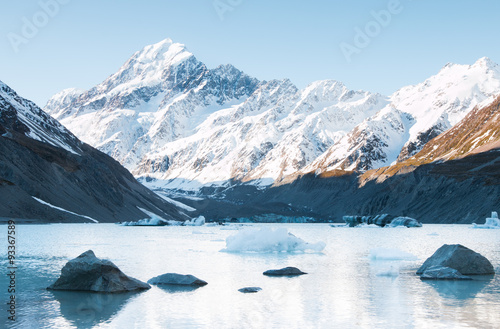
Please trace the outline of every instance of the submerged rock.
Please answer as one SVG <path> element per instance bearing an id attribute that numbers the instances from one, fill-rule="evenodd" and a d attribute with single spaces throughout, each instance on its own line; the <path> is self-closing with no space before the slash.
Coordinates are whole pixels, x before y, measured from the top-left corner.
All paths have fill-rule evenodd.
<path id="1" fill-rule="evenodd" d="M 463 275 L 455 269 L 447 267 L 439 266 L 434 266 L 424 271 L 420 278 L 423 280 L 472 280 L 472 278 L 468 276 Z"/>
<path id="2" fill-rule="evenodd" d="M 449 267 L 458 271 L 464 275 L 485 275 L 496 274 L 490 261 L 480 254 L 470 249 L 458 244 L 454 245 L 444 245 L 437 250 L 431 257 L 427 259 L 417 272 L 418 275 L 422 274 L 428 269 L 435 266 Z"/>
<path id="3" fill-rule="evenodd" d="M 114 264 L 110 261 L 97 258 L 92 250 L 88 250 L 76 258 L 68 261 L 61 271 L 61 275 L 58 280 L 46 289 L 53 290 L 89 291 L 93 292 L 114 293 L 151 289 L 150 285 L 133 278 L 127 276 Z"/>
<path id="4" fill-rule="evenodd" d="M 185 275 L 173 273 L 168 273 L 161 275 L 148 280 L 148 284 L 159 285 L 171 285 L 192 286 L 203 286 L 207 285 L 207 282 L 199 279 L 191 275 Z"/>
<path id="5" fill-rule="evenodd" d="M 269 270 L 264 272 L 263 275 L 272 276 L 297 276 L 306 274 L 308 273 L 303 272 L 297 268 L 293 267 L 286 267 L 286 268 L 274 270 Z"/>
<path id="6" fill-rule="evenodd" d="M 238 290 L 239 292 L 246 293 L 256 293 L 262 290 L 262 288 L 258 287 L 244 287 L 246 288 L 242 288 Z"/>

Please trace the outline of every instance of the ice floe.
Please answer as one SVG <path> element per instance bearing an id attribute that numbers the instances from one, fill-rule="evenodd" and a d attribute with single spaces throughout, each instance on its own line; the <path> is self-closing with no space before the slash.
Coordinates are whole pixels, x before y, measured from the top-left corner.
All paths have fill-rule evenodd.
<path id="1" fill-rule="evenodd" d="M 312 243 L 308 243 L 301 239 L 290 233 L 284 228 L 273 229 L 264 227 L 259 229 L 253 229 L 253 228 L 241 230 L 237 234 L 230 236 L 226 239 L 226 248 L 220 251 L 231 252 L 255 252 L 259 253 L 278 252 L 321 252 L 327 244 L 323 242 Z"/>

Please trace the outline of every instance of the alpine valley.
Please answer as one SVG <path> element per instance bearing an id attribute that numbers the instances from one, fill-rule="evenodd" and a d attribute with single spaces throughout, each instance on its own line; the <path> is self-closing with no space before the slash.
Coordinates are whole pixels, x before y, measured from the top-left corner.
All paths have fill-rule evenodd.
<path id="1" fill-rule="evenodd" d="M 168 195 L 197 209 L 192 215 L 202 214 L 211 219 L 234 217 L 251 217 L 255 220 L 306 217 L 312 220 L 339 220 L 342 215 L 388 213 L 415 217 L 424 222 L 464 223 L 483 218 L 500 204 L 500 167 L 498 98 L 500 94 L 500 67 L 485 57 L 470 65 L 447 64 L 435 75 L 417 85 L 402 88 L 390 96 L 351 90 L 341 82 L 330 80 L 314 82 L 300 90 L 289 80 L 260 81 L 228 64 L 209 69 L 182 45 L 167 39 L 137 52 L 114 74 L 90 90 L 67 89 L 53 96 L 43 109 L 75 135 L 65 133 L 64 138 L 51 135 L 68 154 L 81 153 L 81 147 L 76 137 L 114 158 L 126 168 L 141 182 L 159 194 Z"/>

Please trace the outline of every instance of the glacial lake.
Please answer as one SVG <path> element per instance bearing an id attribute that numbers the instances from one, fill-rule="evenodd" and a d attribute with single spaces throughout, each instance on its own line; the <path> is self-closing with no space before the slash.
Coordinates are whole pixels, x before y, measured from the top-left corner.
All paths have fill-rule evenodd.
<path id="1" fill-rule="evenodd" d="M 326 224 L 251 224 L 240 228 L 285 228 L 294 235 L 310 243 L 325 242 L 327 247 L 321 252 L 275 253 L 255 253 L 221 252 L 226 246 L 225 238 L 239 232 L 220 227 L 124 227 L 112 224 L 57 224 L 53 225 L 17 225 L 16 322 L 7 320 L 8 285 L 7 268 L 7 226 L 1 226 L 0 231 L 3 236 L 0 285 L 1 313 L 0 327 L 11 328 L 500 328 L 500 276 L 483 277 L 472 282 L 423 282 L 414 274 L 419 266 L 443 244 L 462 244 L 482 254 L 492 262 L 496 272 L 500 274 L 500 230 L 472 229 L 466 225 L 425 225 L 421 228 L 360 228 L 332 227 Z M 125 274 L 143 281 L 167 272 L 191 274 L 209 283 L 197 290 L 156 288 L 140 293 L 107 295 L 71 292 L 52 292 L 45 289 L 59 277 L 61 269 L 67 261 L 76 257 L 91 248 L 97 257 L 112 260 Z M 415 255 L 418 259 L 388 260 L 369 258 L 380 248 L 400 250 Z M 279 269 L 287 266 L 294 266 L 310 274 L 291 278 L 266 277 L 261 274 L 268 269 Z M 262 291 L 252 294 L 239 293 L 238 288 L 260 286 Z"/>

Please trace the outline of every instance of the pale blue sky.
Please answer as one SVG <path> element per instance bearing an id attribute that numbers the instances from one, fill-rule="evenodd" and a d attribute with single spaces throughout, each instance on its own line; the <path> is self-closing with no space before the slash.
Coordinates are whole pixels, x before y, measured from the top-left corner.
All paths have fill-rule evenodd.
<path id="1" fill-rule="evenodd" d="M 209 67 L 230 63 L 249 74 L 262 80 L 289 78 L 300 87 L 321 79 L 335 79 L 343 82 L 350 88 L 390 94 L 402 86 L 417 83 L 436 73 L 448 62 L 471 64 L 481 57 L 488 56 L 495 62 L 500 63 L 499 21 L 500 1 L 473 1 L 399 0 L 398 13 L 391 14 L 390 22 L 379 27 L 371 13 L 388 9 L 391 0 L 338 1 L 330 0 L 307 1 L 289 0 L 185 0 L 181 1 L 155 0 L 132 1 L 128 0 L 25 0 L 4 2 L 0 14 L 0 79 L 18 91 L 21 95 L 43 106 L 51 95 L 68 87 L 89 88 L 99 83 L 115 71 L 137 50 L 168 37 L 187 46 L 189 50 Z M 341 50 L 341 43 L 353 45 L 357 28 L 363 29 L 372 27 L 369 45 L 360 49 L 347 61 Z M 23 37 L 23 26 L 37 19 L 40 27 L 33 36 L 25 33 L 27 43 L 18 44 L 18 52 L 14 51 L 10 39 L 14 34 Z M 41 4 L 52 1 L 69 2 L 60 7 L 57 13 L 45 21 Z M 214 3 L 225 4 L 232 10 L 217 13 Z"/>

